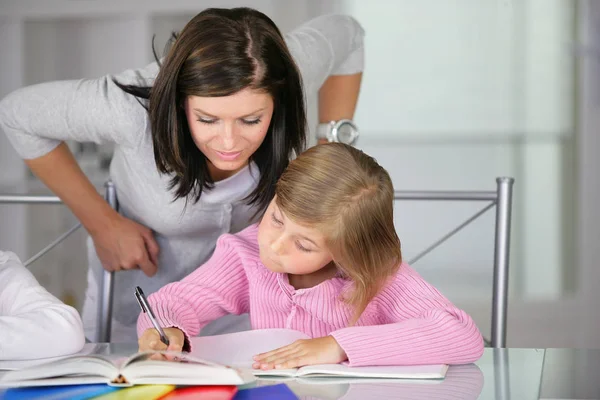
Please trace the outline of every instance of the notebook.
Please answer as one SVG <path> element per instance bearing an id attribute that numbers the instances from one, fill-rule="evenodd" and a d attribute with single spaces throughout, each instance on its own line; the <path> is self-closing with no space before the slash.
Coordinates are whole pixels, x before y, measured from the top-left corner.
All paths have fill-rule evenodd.
<path id="1" fill-rule="evenodd" d="M 251 369 L 254 355 L 272 350 L 290 344 L 299 339 L 310 339 L 304 333 L 289 329 L 267 329 L 239 332 L 214 336 L 195 337 L 191 339 L 192 356 L 217 363 Z M 384 366 L 350 367 L 346 364 L 323 364 L 291 369 L 270 370 L 266 371 L 252 369 L 252 373 L 258 377 L 312 377 L 395 379 L 417 379 L 422 380 L 441 379 L 445 377 L 448 368 L 446 364 L 410 366 Z"/>
<path id="2" fill-rule="evenodd" d="M 165 395 L 167 395 L 175 389 L 175 386 L 171 385 L 162 385 L 143 385 L 125 388 L 124 389 L 115 391 L 92 399 L 96 400 L 156 400 L 163 399 Z"/>
<path id="3" fill-rule="evenodd" d="M 249 371 L 235 368 L 199 359 L 189 354 L 160 352 L 144 352 L 128 357 L 105 355 L 81 355 L 69 357 L 55 361 L 18 370 L 5 372 L 0 375 L 0 387 L 46 386 L 51 385 L 94 384 L 103 383 L 113 386 L 127 386 L 149 384 L 180 385 L 240 385 L 256 381 Z M 163 361 L 149 359 L 154 354 L 177 356 L 180 361 Z"/>
<path id="4" fill-rule="evenodd" d="M 161 398 L 161 400 L 232 400 L 238 391 L 237 386 L 228 386 L 222 385 L 220 386 L 191 386 L 178 388 Z"/>

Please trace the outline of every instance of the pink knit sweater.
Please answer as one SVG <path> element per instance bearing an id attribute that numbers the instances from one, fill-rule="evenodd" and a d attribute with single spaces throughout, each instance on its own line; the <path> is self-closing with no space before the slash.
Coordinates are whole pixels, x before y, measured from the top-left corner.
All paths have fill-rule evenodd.
<path id="1" fill-rule="evenodd" d="M 333 336 L 346 353 L 350 366 L 383 365 L 456 364 L 470 363 L 478 359 L 483 353 L 483 339 L 473 320 L 463 311 L 455 307 L 439 292 L 425 281 L 408 264 L 402 264 L 396 276 L 370 303 L 354 327 L 346 327 L 352 316 L 352 309 L 340 299 L 340 294 L 352 283 L 342 278 L 331 278 L 312 288 L 295 290 L 289 283 L 287 275 L 270 271 L 260 262 L 256 224 L 236 234 L 225 234 L 219 238 L 213 256 L 202 266 L 181 281 L 167 285 L 148 297 L 161 326 L 179 328 L 189 337 L 196 336 L 206 324 L 224 315 L 249 313 L 252 329 L 285 328 L 299 330 L 312 337 Z M 153 326 L 148 318 L 143 313 L 138 320 L 138 336 Z"/>

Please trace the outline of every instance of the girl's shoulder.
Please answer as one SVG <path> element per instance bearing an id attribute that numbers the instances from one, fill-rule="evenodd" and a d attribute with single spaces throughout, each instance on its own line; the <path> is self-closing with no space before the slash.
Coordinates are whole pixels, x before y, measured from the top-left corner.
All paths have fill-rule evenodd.
<path id="1" fill-rule="evenodd" d="M 408 292 L 412 292 L 417 291 L 424 286 L 430 286 L 421 276 L 416 270 L 412 268 L 409 264 L 402 262 L 398 268 L 397 272 L 392 276 L 381 289 L 375 299 L 377 299 L 400 296 Z"/>
<path id="2" fill-rule="evenodd" d="M 225 248 L 230 247 L 241 259 L 246 259 L 251 262 L 255 261 L 259 259 L 259 250 L 257 234 L 258 234 L 258 222 L 257 224 L 253 224 L 242 230 L 236 233 L 227 233 L 220 236 L 217 242 L 217 247 Z"/>
<path id="3" fill-rule="evenodd" d="M 258 248 L 258 233 L 259 223 L 254 223 L 245 228 L 238 232 L 231 235 L 233 237 L 247 245 L 254 245 Z"/>

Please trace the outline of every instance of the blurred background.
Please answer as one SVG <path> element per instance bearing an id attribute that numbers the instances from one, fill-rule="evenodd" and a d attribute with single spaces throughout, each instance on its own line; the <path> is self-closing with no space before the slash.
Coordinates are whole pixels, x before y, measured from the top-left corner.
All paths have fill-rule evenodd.
<path id="1" fill-rule="evenodd" d="M 353 15 L 366 30 L 366 66 L 356 117 L 362 135 L 356 145 L 377 158 L 390 172 L 397 190 L 496 190 L 496 176 L 515 177 L 509 287 L 508 342 L 509 347 L 600 347 L 600 289 L 600 214 L 599 139 L 600 118 L 600 2 L 568 0 L 295 0 L 208 1 L 204 0 L 0 0 L 0 98 L 21 86 L 52 80 L 91 78 L 143 66 L 153 60 L 152 41 L 161 53 L 171 32 L 181 29 L 190 18 L 206 7 L 251 6 L 268 14 L 285 33 L 311 18 L 330 12 Z M 491 210 L 413 266 L 455 303 L 472 314 L 485 335 L 489 337 L 495 212 Z M 0 249 L 15 251 L 24 261 L 76 223 L 71 213 L 62 205 L 0 205 Z M 395 221 L 407 260 L 411 258 L 480 209 L 482 203 L 397 201 Z M 85 232 L 80 230 L 30 267 L 41 283 L 59 298 L 81 309 L 86 282 Z M 47 190 L 30 174 L 4 135 L 0 135 L 0 194 L 16 193 L 47 194 Z M 101 191 L 112 152 L 110 144 L 70 144 L 84 170 Z M 310 128 L 316 127 L 316 98 L 308 98 Z"/>

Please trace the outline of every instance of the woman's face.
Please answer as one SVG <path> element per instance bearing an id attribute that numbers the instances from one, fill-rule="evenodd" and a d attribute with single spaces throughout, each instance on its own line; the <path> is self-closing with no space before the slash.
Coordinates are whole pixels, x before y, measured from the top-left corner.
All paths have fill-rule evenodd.
<path id="1" fill-rule="evenodd" d="M 185 101 L 185 110 L 189 127 L 195 144 L 207 158 L 209 171 L 214 181 L 223 180 L 233 175 L 246 165 L 251 155 L 259 148 L 265 137 L 273 114 L 274 104 L 271 95 L 265 92 L 248 89 L 244 89 L 232 95 L 221 97 L 210 97 L 188 96 Z"/>

